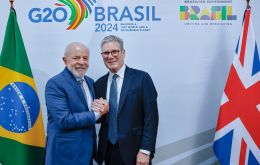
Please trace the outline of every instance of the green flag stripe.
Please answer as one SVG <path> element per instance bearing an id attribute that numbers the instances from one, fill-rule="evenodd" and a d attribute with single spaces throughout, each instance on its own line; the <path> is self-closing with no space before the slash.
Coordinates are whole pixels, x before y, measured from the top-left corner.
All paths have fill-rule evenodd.
<path id="1" fill-rule="evenodd" d="M 0 138 L 0 163 L 2 163 L 4 165 L 38 165 L 42 164 L 43 160 L 43 158 L 44 148 L 33 146 L 23 144 L 13 140 L 1 137 Z"/>
<path id="2" fill-rule="evenodd" d="M 16 17 L 16 14 L 14 9 L 12 8 L 9 15 L 5 36 L 1 53 L 0 60 L 0 66 L 2 66 L 18 72 L 30 77 L 33 78 L 31 70 L 27 56 L 23 41 L 18 24 Z"/>

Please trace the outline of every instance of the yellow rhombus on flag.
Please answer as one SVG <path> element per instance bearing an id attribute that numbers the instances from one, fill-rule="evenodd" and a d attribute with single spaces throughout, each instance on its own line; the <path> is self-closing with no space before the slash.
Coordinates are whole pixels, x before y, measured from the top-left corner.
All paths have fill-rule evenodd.
<path id="1" fill-rule="evenodd" d="M 22 38 L 17 21 L 14 8 L 11 8 L 6 30 L 4 41 L 0 57 L 0 163 L 4 165 L 38 165 L 42 164 L 45 144 L 45 137 L 42 114 L 40 103 L 27 56 Z"/>

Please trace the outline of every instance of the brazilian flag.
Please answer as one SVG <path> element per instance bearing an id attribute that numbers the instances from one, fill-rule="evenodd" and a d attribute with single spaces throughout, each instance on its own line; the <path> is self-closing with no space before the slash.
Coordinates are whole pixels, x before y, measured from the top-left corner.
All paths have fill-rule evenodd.
<path id="1" fill-rule="evenodd" d="M 0 164 L 7 165 L 38 165 L 42 164 L 45 142 L 45 136 L 42 115 L 40 104 L 32 74 L 22 38 L 17 21 L 15 9 L 11 7 L 9 16 L 3 45 L 0 57 Z"/>

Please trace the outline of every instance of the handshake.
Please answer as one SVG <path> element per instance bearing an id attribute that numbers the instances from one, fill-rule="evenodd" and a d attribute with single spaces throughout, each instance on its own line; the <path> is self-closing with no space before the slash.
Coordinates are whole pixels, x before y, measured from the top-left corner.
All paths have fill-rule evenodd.
<path id="1" fill-rule="evenodd" d="M 98 99 L 96 99 L 92 102 L 91 109 L 95 112 L 99 113 L 100 115 L 101 116 L 105 114 L 109 111 L 109 105 L 107 101 L 108 100 L 106 100 L 102 98 Z"/>

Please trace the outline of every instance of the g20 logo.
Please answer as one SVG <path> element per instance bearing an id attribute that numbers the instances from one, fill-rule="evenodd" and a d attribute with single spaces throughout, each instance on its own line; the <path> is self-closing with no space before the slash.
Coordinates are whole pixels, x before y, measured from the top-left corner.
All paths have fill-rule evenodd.
<path id="1" fill-rule="evenodd" d="M 70 12 L 69 15 L 70 13 L 69 20 L 67 30 L 74 30 L 86 19 L 90 16 L 92 11 L 92 7 L 96 2 L 96 0 L 81 1 L 77 0 L 72 0 L 68 1 L 62 0 L 58 0 L 59 2 L 55 4 L 56 8 L 53 9 L 48 7 L 42 9 L 40 8 L 33 8 L 29 11 L 28 16 L 30 21 L 34 23 L 39 23 L 58 22 L 62 22 L 66 21 L 68 17 L 68 13 L 67 11 L 69 8 Z"/>
<path id="2" fill-rule="evenodd" d="M 40 9 L 42 8 L 33 8 L 29 11 L 28 16 L 31 22 L 35 23 L 46 22 L 63 22 L 67 19 L 68 15 L 67 10 L 62 7 L 58 7 L 54 9 L 48 8 Z"/>

